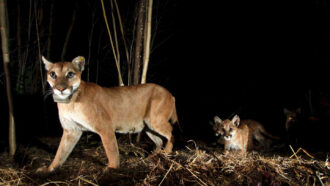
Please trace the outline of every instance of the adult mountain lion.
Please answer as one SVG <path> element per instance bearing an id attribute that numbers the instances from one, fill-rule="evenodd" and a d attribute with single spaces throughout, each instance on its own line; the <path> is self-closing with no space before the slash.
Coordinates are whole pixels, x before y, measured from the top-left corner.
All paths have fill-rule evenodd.
<path id="1" fill-rule="evenodd" d="M 280 139 L 277 137 L 273 136 L 267 132 L 264 128 L 261 123 L 253 120 L 243 120 L 241 121 L 238 115 L 235 115 L 231 120 L 227 119 L 223 121 L 217 116 L 214 117 L 214 123 L 213 128 L 216 136 L 221 136 L 221 140 L 217 141 L 224 144 L 226 152 L 230 150 L 239 150 L 244 153 L 248 150 L 253 149 L 258 147 L 253 144 L 253 138 L 260 144 L 258 145 L 268 148 L 270 144 L 270 141 L 264 137 L 272 139 Z"/>
<path id="2" fill-rule="evenodd" d="M 78 56 L 71 62 L 61 62 L 53 63 L 42 57 L 43 62 L 47 71 L 47 80 L 53 91 L 53 99 L 57 104 L 60 120 L 63 130 L 63 135 L 54 159 L 48 167 L 41 167 L 36 171 L 40 173 L 48 173 L 53 171 L 64 163 L 81 136 L 83 131 L 91 131 L 97 133 L 101 138 L 108 160 L 108 168 L 116 168 L 120 165 L 118 147 L 115 132 L 122 133 L 134 133 L 142 131 L 146 125 L 147 127 L 146 133 L 156 145 L 156 151 L 160 150 L 163 145 L 162 136 L 167 140 L 164 150 L 167 154 L 172 151 L 173 144 L 172 127 L 169 121 L 173 123 L 178 122 L 175 103 L 175 99 L 167 89 L 155 84 L 146 84 L 135 86 L 105 88 L 93 83 L 85 82 L 81 79 L 81 75 L 84 69 L 85 61 L 84 57 Z"/>

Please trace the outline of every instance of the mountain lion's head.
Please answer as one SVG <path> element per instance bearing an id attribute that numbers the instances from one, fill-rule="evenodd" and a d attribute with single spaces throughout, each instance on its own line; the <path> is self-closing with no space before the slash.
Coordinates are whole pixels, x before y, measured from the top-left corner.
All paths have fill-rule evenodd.
<path id="1" fill-rule="evenodd" d="M 235 115 L 232 120 L 227 119 L 223 121 L 217 116 L 214 117 L 214 121 L 213 130 L 215 131 L 215 135 L 217 136 L 221 135 L 225 140 L 231 140 L 235 135 L 238 129 L 238 127 L 240 123 L 240 119 L 238 115 Z"/>
<path id="2" fill-rule="evenodd" d="M 69 103 L 72 96 L 78 89 L 80 85 L 81 79 L 81 74 L 84 69 L 85 59 L 84 57 L 78 56 L 71 61 L 73 62 L 61 62 L 53 63 L 49 61 L 44 57 L 42 57 L 42 60 L 44 64 L 47 71 L 47 80 L 52 89 L 53 93 L 53 98 L 55 102 L 64 103 Z"/>

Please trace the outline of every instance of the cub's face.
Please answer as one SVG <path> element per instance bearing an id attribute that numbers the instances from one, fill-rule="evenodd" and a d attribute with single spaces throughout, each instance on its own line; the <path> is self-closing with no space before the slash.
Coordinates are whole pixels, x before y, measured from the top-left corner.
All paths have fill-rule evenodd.
<path id="1" fill-rule="evenodd" d="M 238 116 L 236 114 L 235 117 L 231 120 L 227 119 L 223 121 L 217 116 L 216 115 L 214 119 L 214 123 L 213 130 L 215 131 L 215 135 L 217 136 L 221 135 L 224 139 L 228 141 L 230 140 L 236 135 L 238 128 L 240 120 Z"/>
<path id="2" fill-rule="evenodd" d="M 72 96 L 77 90 L 79 88 L 81 80 L 81 74 L 83 70 L 84 65 L 84 61 L 85 61 L 83 57 L 77 57 L 71 62 L 62 62 L 54 63 L 50 62 L 46 59 L 43 57 L 42 59 L 45 65 L 45 67 L 47 71 L 47 80 L 53 91 L 53 98 L 55 102 L 65 103 L 69 103 Z"/>
<path id="3" fill-rule="evenodd" d="M 295 126 L 298 121 L 298 114 L 302 113 L 301 112 L 301 109 L 299 108 L 295 110 L 291 110 L 284 108 L 284 110 L 283 110 L 286 117 L 286 121 L 285 123 L 287 131 L 289 128 Z"/>

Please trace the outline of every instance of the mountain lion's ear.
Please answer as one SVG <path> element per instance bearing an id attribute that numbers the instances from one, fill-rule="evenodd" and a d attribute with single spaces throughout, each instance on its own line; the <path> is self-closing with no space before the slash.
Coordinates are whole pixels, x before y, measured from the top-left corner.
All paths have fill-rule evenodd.
<path id="1" fill-rule="evenodd" d="M 237 126 L 239 126 L 240 122 L 240 117 L 237 115 L 235 115 L 232 120 L 232 124 L 233 123 Z"/>
<path id="2" fill-rule="evenodd" d="M 42 55 L 42 60 L 45 66 L 45 69 L 48 71 L 53 64 L 53 63 L 49 61 L 43 56 Z"/>
<path id="3" fill-rule="evenodd" d="M 287 115 L 292 112 L 289 111 L 289 109 L 285 108 L 284 108 L 283 111 L 284 114 Z"/>
<path id="4" fill-rule="evenodd" d="M 221 123 L 223 121 L 217 116 L 214 117 L 214 122 L 217 123 Z"/>
<path id="5" fill-rule="evenodd" d="M 75 58 L 72 60 L 72 63 L 82 72 L 84 69 L 85 62 L 85 58 L 83 56 L 79 56 Z"/>

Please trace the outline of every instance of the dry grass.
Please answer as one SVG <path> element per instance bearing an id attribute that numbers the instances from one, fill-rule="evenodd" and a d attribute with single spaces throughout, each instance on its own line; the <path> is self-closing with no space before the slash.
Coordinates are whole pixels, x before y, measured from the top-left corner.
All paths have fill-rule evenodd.
<path id="1" fill-rule="evenodd" d="M 120 140 L 121 169 L 104 171 L 107 160 L 102 146 L 99 141 L 87 142 L 83 140 L 78 145 L 64 165 L 55 173 L 46 177 L 37 176 L 34 172 L 38 166 L 49 164 L 54 155 L 54 152 L 49 152 L 35 146 L 21 148 L 22 157 L 17 159 L 16 167 L 10 162 L 6 153 L 0 154 L 0 185 L 256 185 L 260 184 L 265 185 L 330 185 L 330 168 L 326 158 L 322 161 L 308 156 L 302 151 L 289 158 L 293 153 L 288 153 L 287 155 L 265 154 L 258 152 L 250 152 L 245 156 L 234 152 L 224 155 L 221 148 L 213 148 L 206 146 L 201 143 L 189 142 L 185 148 L 176 151 L 171 155 L 166 155 L 162 153 L 150 155 L 144 149 L 151 144 L 142 144 L 142 147 L 134 147 L 128 143 L 124 135 Z M 49 149 L 56 150 L 58 139 L 54 139 L 51 143 L 48 138 L 46 143 L 50 144 Z"/>

